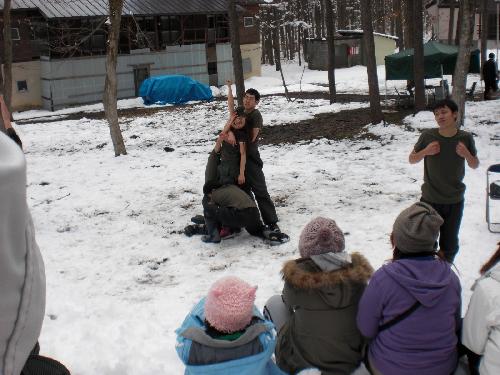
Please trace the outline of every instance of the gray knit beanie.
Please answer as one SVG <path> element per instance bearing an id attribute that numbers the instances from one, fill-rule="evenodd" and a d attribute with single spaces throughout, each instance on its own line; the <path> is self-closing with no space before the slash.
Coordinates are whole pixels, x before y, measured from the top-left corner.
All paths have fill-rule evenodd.
<path id="1" fill-rule="evenodd" d="M 393 226 L 393 235 L 394 245 L 403 253 L 416 253 L 434 251 L 434 246 L 439 234 L 440 227 L 443 223 L 443 220 L 436 210 L 430 205 L 424 202 L 417 202 L 400 213 L 396 219 Z"/>
<path id="2" fill-rule="evenodd" d="M 303 229 L 299 239 L 299 249 L 300 255 L 304 258 L 330 252 L 342 252 L 345 248 L 345 243 L 344 236 L 334 220 L 322 217 L 317 217 L 308 223 Z"/>

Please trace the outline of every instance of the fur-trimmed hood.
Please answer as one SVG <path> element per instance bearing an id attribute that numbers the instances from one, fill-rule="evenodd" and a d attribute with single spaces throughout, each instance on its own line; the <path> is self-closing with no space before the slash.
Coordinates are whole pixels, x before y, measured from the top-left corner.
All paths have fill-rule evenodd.
<path id="1" fill-rule="evenodd" d="M 362 284 L 366 284 L 373 273 L 373 268 L 365 257 L 359 253 L 351 253 L 352 265 L 337 271 L 324 272 L 309 258 L 301 258 L 296 260 L 286 261 L 281 272 L 284 281 L 296 288 L 305 289 L 318 289 L 331 287 L 335 287 L 343 283 L 350 282 Z"/>

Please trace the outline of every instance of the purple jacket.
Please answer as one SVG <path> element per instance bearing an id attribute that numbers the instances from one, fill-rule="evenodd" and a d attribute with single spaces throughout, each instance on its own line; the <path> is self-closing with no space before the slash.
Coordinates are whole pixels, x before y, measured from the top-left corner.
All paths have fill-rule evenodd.
<path id="1" fill-rule="evenodd" d="M 461 299 L 461 289 L 459 279 L 452 271 L 448 263 L 429 257 L 402 259 L 385 265 L 375 272 L 360 301 L 357 319 L 358 327 L 363 335 L 372 339 L 369 348 L 370 357 L 376 369 L 384 375 L 413 375 L 417 374 L 434 375 L 447 375 L 452 373 L 456 366 L 457 358 L 456 348 L 457 342 L 457 331 L 460 327 Z M 393 319 L 408 310 L 417 300 L 422 304 L 408 316 L 391 327 L 379 333 L 379 326 Z"/>

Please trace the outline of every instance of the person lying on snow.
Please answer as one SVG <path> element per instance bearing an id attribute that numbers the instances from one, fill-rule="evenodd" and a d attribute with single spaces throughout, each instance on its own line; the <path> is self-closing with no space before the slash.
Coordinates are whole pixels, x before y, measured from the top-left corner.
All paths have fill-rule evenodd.
<path id="1" fill-rule="evenodd" d="M 272 245 L 277 245 L 288 241 L 289 237 L 283 233 L 276 233 L 271 231 L 265 227 L 260 218 L 259 212 L 255 202 L 250 197 L 250 196 L 237 186 L 232 184 L 222 185 L 219 182 L 213 181 L 205 184 L 203 188 L 204 196 L 202 203 L 204 208 L 204 218 L 206 234 L 202 236 L 202 241 L 209 243 L 219 243 L 221 240 L 220 230 L 223 226 L 234 228 L 245 228 L 252 235 L 265 239 Z"/>
<path id="2" fill-rule="evenodd" d="M 254 305 L 255 296 L 257 288 L 234 276 L 227 276 L 214 283 L 205 298 L 201 299 L 186 317 L 180 328 L 176 330 L 177 337 L 176 344 L 176 350 L 181 360 L 186 366 L 185 373 L 190 375 L 199 374 L 207 375 L 212 374 L 266 375 L 283 374 L 271 359 L 274 350 L 276 334 L 273 324 L 265 319 Z"/>

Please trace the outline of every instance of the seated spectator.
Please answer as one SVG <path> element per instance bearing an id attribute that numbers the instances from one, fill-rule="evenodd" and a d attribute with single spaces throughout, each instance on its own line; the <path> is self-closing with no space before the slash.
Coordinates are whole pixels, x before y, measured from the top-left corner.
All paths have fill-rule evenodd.
<path id="1" fill-rule="evenodd" d="M 395 375 L 451 375 L 457 366 L 457 351 L 458 333 L 461 323 L 461 289 L 458 277 L 451 271 L 450 264 L 439 258 L 434 248 L 443 219 L 439 215 L 428 203 L 418 202 L 401 212 L 394 223 L 391 238 L 393 249 L 393 260 L 375 272 L 360 301 L 357 322 L 362 334 L 372 340 L 369 345 L 367 367 L 371 367 L 372 374 Z"/>
<path id="2" fill-rule="evenodd" d="M 305 369 L 316 368 L 323 374 L 339 375 L 352 373 L 361 363 L 364 340 L 356 325 L 356 317 L 359 300 L 373 271 L 368 261 L 359 253 L 348 254 L 345 250 L 344 235 L 333 220 L 327 218 L 319 217 L 314 219 L 305 226 L 300 236 L 299 243 L 300 258 L 285 263 L 282 272 L 285 283 L 282 296 L 273 296 L 266 305 L 265 315 L 273 320 L 279 331 L 276 350 L 276 362 L 282 370 L 294 374 Z"/>
<path id="3" fill-rule="evenodd" d="M 476 282 L 472 288 L 473 292 L 466 315 L 463 322 L 462 339 L 462 343 L 468 348 L 475 353 L 482 356 L 480 361 L 478 374 L 485 375 L 495 375 L 500 374 L 500 241 L 497 250 L 486 264 L 480 270 L 481 277 Z"/>
<path id="4" fill-rule="evenodd" d="M 24 156 L 19 147 L 0 131 L 0 302 L 0 375 L 19 375 L 37 342 L 41 330 L 45 308 L 45 285 L 44 264 L 38 247 L 35 240 L 34 228 L 26 201 L 26 164 Z"/>
<path id="5" fill-rule="evenodd" d="M 34 227 L 26 202 L 26 164 L 23 153 L 16 144 L 0 132 L 0 375 L 70 375 L 68 369 L 56 360 L 39 355 L 40 346 L 37 342 L 40 334 L 45 310 L 45 276 L 43 260 L 35 239 Z"/>
<path id="6" fill-rule="evenodd" d="M 2 94 L 0 94 L 0 131 L 3 131 L 5 128 L 5 133 L 22 148 L 22 142 L 12 125 L 10 120 L 11 116 L 10 112 L 5 102 Z"/>
<path id="7" fill-rule="evenodd" d="M 271 360 L 275 345 L 275 334 L 274 325 L 263 317 L 254 305 L 255 295 L 257 287 L 251 286 L 239 278 L 229 276 L 221 279 L 214 283 L 206 296 L 193 308 L 177 331 L 177 340 L 176 349 L 180 358 L 186 366 L 185 374 L 227 374 L 250 375 L 283 374 Z"/>

